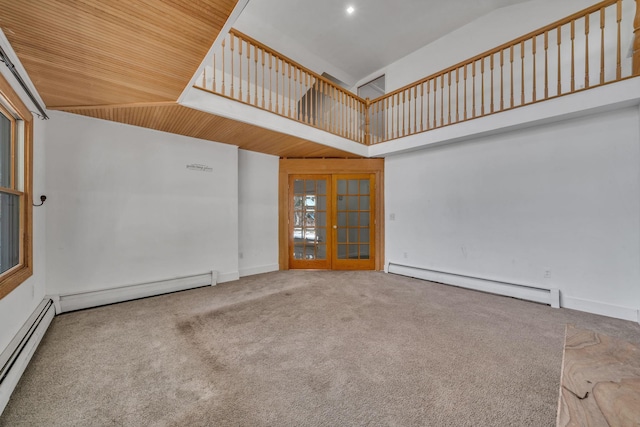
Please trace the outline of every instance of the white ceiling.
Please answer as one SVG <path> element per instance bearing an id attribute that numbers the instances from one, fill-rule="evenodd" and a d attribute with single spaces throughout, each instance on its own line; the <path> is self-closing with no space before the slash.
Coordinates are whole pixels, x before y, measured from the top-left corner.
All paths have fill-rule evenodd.
<path id="1" fill-rule="evenodd" d="M 234 27 L 319 73 L 327 72 L 344 81 L 351 84 L 485 14 L 498 8 L 524 2 L 528 0 L 250 0 Z M 356 11 L 351 15 L 346 14 L 346 9 L 350 4 Z"/>

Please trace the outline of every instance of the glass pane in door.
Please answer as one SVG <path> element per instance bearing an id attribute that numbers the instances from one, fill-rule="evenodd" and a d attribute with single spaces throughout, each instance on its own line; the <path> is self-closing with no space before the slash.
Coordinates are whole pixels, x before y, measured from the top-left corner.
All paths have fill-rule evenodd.
<path id="1" fill-rule="evenodd" d="M 327 179 L 294 179 L 293 186 L 293 256 L 293 260 L 327 260 Z"/>
<path id="2" fill-rule="evenodd" d="M 365 179 L 338 179 L 336 188 L 337 192 L 336 196 L 337 244 L 337 260 L 370 260 L 370 220 L 371 214 L 370 191 L 370 178 Z"/>

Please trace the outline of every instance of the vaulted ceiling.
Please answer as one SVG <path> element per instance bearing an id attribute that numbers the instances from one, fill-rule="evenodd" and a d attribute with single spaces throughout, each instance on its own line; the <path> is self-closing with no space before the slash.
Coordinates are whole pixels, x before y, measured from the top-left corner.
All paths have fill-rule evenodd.
<path id="1" fill-rule="evenodd" d="M 48 108 L 231 144 L 247 149 L 285 157 L 357 157 L 352 154 L 299 138 L 212 115 L 177 104 L 178 99 L 232 13 L 239 0 L 0 0 L 0 25 Z M 526 0 L 274 0 L 251 0 L 236 23 L 239 28 L 274 48 L 298 60 L 295 50 L 309 52 L 333 67 L 345 70 L 345 74 L 359 78 L 405 55 L 481 15 L 499 7 L 522 2 Z M 351 17 L 344 16 L 348 3 L 357 9 Z M 315 64 L 300 61 L 313 68 Z"/>
<path id="2" fill-rule="evenodd" d="M 498 8 L 525 2 L 530 0 L 275 0 L 251 0 L 235 23 L 234 27 L 292 58 L 312 68 L 319 73 L 328 72 L 351 86 L 368 75 L 476 19 Z M 347 6 L 351 6 L 355 9 L 351 15 L 346 12 Z M 311 63 L 316 58 L 322 59 L 316 64 Z M 327 65 L 332 69 L 321 69 Z"/>
<path id="3" fill-rule="evenodd" d="M 348 153 L 298 138 L 201 112 L 176 103 L 235 7 L 238 0 L 19 0 L 0 0 L 0 26 L 48 108 L 231 144 L 248 149 L 286 157 L 355 157 Z"/>

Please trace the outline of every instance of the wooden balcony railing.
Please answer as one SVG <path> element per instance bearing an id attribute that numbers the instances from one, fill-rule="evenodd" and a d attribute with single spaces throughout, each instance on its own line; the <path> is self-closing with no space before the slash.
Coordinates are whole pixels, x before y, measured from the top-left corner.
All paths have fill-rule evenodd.
<path id="1" fill-rule="evenodd" d="M 379 143 L 450 125 L 573 93 L 640 75 L 640 6 L 640 0 L 606 0 L 584 10 L 371 101 L 363 99 L 243 34 L 233 29 L 198 80 L 196 87 L 281 115 L 367 145 Z"/>
<path id="2" fill-rule="evenodd" d="M 239 31 L 232 29 L 222 43 L 220 51 L 214 54 L 211 66 L 207 66 L 197 80 L 196 87 L 281 115 L 361 143 L 365 143 L 365 101 L 352 93 L 320 75 L 291 60 Z"/>
<path id="3" fill-rule="evenodd" d="M 370 126 L 370 143 L 374 144 L 430 130 L 568 94 L 620 80 L 632 75 L 631 59 L 626 58 L 633 34 L 639 24 L 633 25 L 633 0 L 607 0 L 540 29 L 383 96 L 371 102 L 368 111 Z"/>

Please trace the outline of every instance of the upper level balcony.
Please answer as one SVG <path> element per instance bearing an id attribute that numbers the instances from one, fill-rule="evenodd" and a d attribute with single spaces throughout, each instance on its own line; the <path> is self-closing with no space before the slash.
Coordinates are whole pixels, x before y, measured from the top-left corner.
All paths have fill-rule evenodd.
<path id="1" fill-rule="evenodd" d="M 640 26 L 640 14 L 634 0 L 606 0 L 385 94 L 375 99 L 364 99 L 356 95 L 353 88 L 346 88 L 294 61 L 237 30 L 220 35 L 195 80 L 195 85 L 182 99 L 183 105 L 290 134 L 362 156 L 378 156 L 432 144 L 461 140 L 468 136 L 494 132 L 577 114 L 585 114 L 614 104 L 636 102 L 640 95 L 638 79 L 630 79 L 640 73 L 640 39 L 634 37 Z"/>

